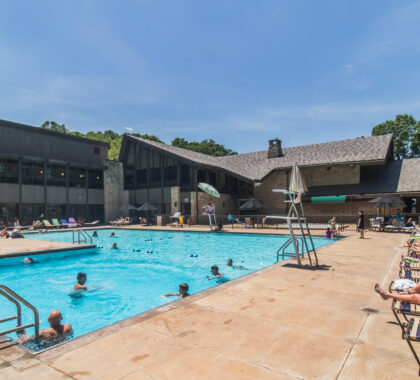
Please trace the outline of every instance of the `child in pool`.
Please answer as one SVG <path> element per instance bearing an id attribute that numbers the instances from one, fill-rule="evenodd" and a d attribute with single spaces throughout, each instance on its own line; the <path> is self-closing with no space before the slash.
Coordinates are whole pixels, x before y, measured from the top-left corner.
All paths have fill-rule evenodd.
<path id="1" fill-rule="evenodd" d="M 328 227 L 325 233 L 325 235 L 327 239 L 331 239 L 332 237 L 332 232 L 330 228 L 331 227 Z"/>
<path id="2" fill-rule="evenodd" d="M 240 265 L 233 265 L 233 261 L 232 259 L 228 259 L 227 261 L 227 265 L 232 268 L 234 269 L 243 270 L 247 270 L 249 269 L 245 267 Z"/>
<path id="3" fill-rule="evenodd" d="M 87 277 L 86 273 L 80 272 L 77 276 L 77 283 L 74 287 L 74 290 L 77 291 L 86 291 L 89 289 L 85 286 L 86 280 L 87 282 Z"/>
<path id="4" fill-rule="evenodd" d="M 164 297 L 173 296 L 179 296 L 180 299 L 184 298 L 190 295 L 188 292 L 189 288 L 188 284 L 184 283 L 183 283 L 179 285 L 179 292 L 175 293 L 170 293 L 164 294 Z"/>

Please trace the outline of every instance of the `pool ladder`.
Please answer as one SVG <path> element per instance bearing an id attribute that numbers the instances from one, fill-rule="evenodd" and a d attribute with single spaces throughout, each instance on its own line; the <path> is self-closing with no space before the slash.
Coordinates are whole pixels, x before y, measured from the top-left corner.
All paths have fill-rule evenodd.
<path id="1" fill-rule="evenodd" d="M 17 320 L 17 324 L 15 328 L 10 329 L 2 331 L 0 331 L 0 336 L 8 334 L 14 332 L 23 332 L 23 330 L 27 328 L 34 327 L 35 329 L 35 342 L 39 342 L 39 315 L 37 309 L 32 305 L 16 293 L 6 286 L 0 284 L 0 295 L 4 297 L 15 305 L 17 310 L 17 314 L 6 318 L 0 319 L 0 324 L 8 321 Z M 22 325 L 22 316 L 21 309 L 22 311 L 21 303 L 33 311 L 34 317 L 34 323 Z"/>
<path id="2" fill-rule="evenodd" d="M 292 235 L 277 251 L 277 261 L 278 263 L 281 255 L 282 261 L 286 258 L 297 257 L 295 256 L 299 255 L 303 258 L 305 253 L 307 253 L 309 261 L 309 264 L 312 268 L 312 263 L 311 252 L 314 256 L 315 262 L 315 267 L 318 267 L 318 260 L 315 248 L 312 239 L 309 232 L 310 242 L 310 246 L 307 241 L 305 236 L 296 236 Z M 293 251 L 287 251 L 287 249 L 291 244 L 293 247 Z"/>
<path id="3" fill-rule="evenodd" d="M 86 231 L 79 229 L 75 230 L 72 230 L 73 236 L 72 234 L 73 240 L 73 244 L 77 243 L 80 244 L 92 244 L 92 238 Z"/>

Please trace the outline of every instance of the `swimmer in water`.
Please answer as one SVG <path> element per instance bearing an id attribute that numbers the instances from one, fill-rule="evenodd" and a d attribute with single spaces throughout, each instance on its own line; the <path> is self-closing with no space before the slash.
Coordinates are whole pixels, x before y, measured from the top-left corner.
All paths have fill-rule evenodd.
<path id="1" fill-rule="evenodd" d="M 63 318 L 61 312 L 58 310 L 54 310 L 49 314 L 48 321 L 51 327 L 43 329 L 39 332 L 39 338 L 46 340 L 54 340 L 54 339 L 67 336 L 73 333 L 72 326 L 68 323 L 62 324 L 61 322 Z M 19 343 L 21 344 L 29 340 L 33 340 L 33 338 L 28 338 L 24 333 L 19 339 Z"/>
<path id="2" fill-rule="evenodd" d="M 249 269 L 245 267 L 240 265 L 233 265 L 233 261 L 232 259 L 228 259 L 227 262 L 227 266 L 228 266 L 234 269 L 243 270 L 247 270 Z"/>
<path id="3" fill-rule="evenodd" d="M 89 289 L 85 286 L 86 280 L 87 282 L 87 277 L 86 273 L 80 272 L 77 276 L 77 283 L 74 287 L 75 292 L 76 291 L 80 290 L 82 291 L 86 291 Z"/>
<path id="4" fill-rule="evenodd" d="M 112 249 L 118 249 L 117 244 L 114 242 L 112 246 Z"/>
<path id="5" fill-rule="evenodd" d="M 38 261 L 36 261 L 31 257 L 27 257 L 25 258 L 21 261 L 25 264 L 31 264 L 38 263 Z"/>
<path id="6" fill-rule="evenodd" d="M 188 292 L 189 288 L 188 284 L 184 283 L 183 283 L 179 285 L 179 292 L 175 293 L 170 293 L 162 295 L 165 297 L 174 296 L 179 296 L 180 299 L 184 298 L 190 295 Z"/>
<path id="7" fill-rule="evenodd" d="M 217 265 L 213 265 L 211 268 L 211 272 L 213 276 L 214 277 L 211 277 L 207 275 L 208 280 L 211 280 L 219 278 L 223 276 L 220 272 L 219 274 L 219 269 Z"/>
<path id="8" fill-rule="evenodd" d="M 115 237 L 115 232 L 112 232 L 110 236 L 111 237 Z"/>
<path id="9" fill-rule="evenodd" d="M 98 235 L 97 231 L 94 231 L 92 235 L 92 237 L 98 237 Z"/>

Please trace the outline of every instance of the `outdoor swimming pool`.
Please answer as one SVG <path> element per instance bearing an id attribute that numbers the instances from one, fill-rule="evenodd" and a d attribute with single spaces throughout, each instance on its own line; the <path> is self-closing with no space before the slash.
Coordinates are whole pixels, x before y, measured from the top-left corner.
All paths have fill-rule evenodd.
<path id="1" fill-rule="evenodd" d="M 177 292 L 179 284 L 185 282 L 190 286 L 190 295 L 219 284 L 215 280 L 207 280 L 206 275 L 211 275 L 210 268 L 215 263 L 226 279 L 231 280 L 276 263 L 276 251 L 289 236 L 158 231 L 138 231 L 118 229 L 112 230 L 98 230 L 98 237 L 92 239 L 100 248 L 39 255 L 34 256 L 38 263 L 30 265 L 21 263 L 22 258 L 0 259 L 0 273 L 1 283 L 9 287 L 26 299 L 38 309 L 40 318 L 40 328 L 48 327 L 48 315 L 51 310 L 58 309 L 63 313 L 64 321 L 73 324 L 74 338 L 178 299 L 177 297 L 163 298 L 162 293 Z M 75 283 L 78 272 L 86 272 L 88 277 L 86 286 L 101 287 L 98 291 L 84 293 L 79 299 L 69 296 Z M 72 232 L 56 232 L 45 234 L 27 234 L 25 238 L 72 242 Z M 16 314 L 15 306 L 0 297 L 0 308 L 4 317 Z M 318 248 L 334 241 L 319 237 L 314 237 L 314 243 Z M 242 270 L 229 268 L 226 264 L 228 258 L 233 259 L 233 263 L 248 268 Z M 33 318 L 31 312 L 23 308 L 24 323 L 31 323 Z M 13 323 L 3 323 L 1 328 L 13 328 Z M 110 249 L 114 242 L 118 244 L 118 249 Z M 111 232 L 115 232 L 116 237 L 110 237 Z M 28 333 L 34 333 L 32 328 Z"/>

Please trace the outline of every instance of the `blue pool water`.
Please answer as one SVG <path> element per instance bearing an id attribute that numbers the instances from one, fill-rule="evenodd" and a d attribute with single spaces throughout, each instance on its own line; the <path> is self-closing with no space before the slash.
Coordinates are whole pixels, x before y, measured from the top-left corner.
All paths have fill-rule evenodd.
<path id="1" fill-rule="evenodd" d="M 48 313 L 53 309 L 58 309 L 62 312 L 65 322 L 71 323 L 76 337 L 173 301 L 178 297 L 163 298 L 162 293 L 177 292 L 179 283 L 189 283 L 190 295 L 219 284 L 214 280 L 210 281 L 205 277 L 210 274 L 210 267 L 215 263 L 225 278 L 231 280 L 270 265 L 276 262 L 276 251 L 288 237 L 283 236 L 154 231 L 117 230 L 97 230 L 99 237 L 93 239 L 94 243 L 103 248 L 90 249 L 34 256 L 39 263 L 26 265 L 21 262 L 22 258 L 0 259 L 0 273 L 1 283 L 11 288 L 35 306 L 40 313 L 40 328 L 48 327 Z M 85 272 L 88 276 L 87 287 L 103 287 L 97 291 L 84 293 L 79 299 L 68 296 L 76 282 L 77 272 Z M 72 242 L 72 232 L 57 232 L 45 234 L 27 234 L 25 238 Z M 0 319 L 15 314 L 14 306 L 1 297 L 0 302 Z M 228 258 L 233 259 L 233 264 L 245 266 L 246 270 L 232 269 L 225 264 Z M 332 241 L 316 236 L 313 241 L 318 248 Z M 32 319 L 31 313 L 24 310 L 24 323 L 30 323 Z M 2 329 L 9 326 L 13 327 L 13 322 L 1 324 Z M 114 242 L 118 244 L 118 249 L 110 249 Z M 112 231 L 117 235 L 113 238 L 109 236 Z"/>

